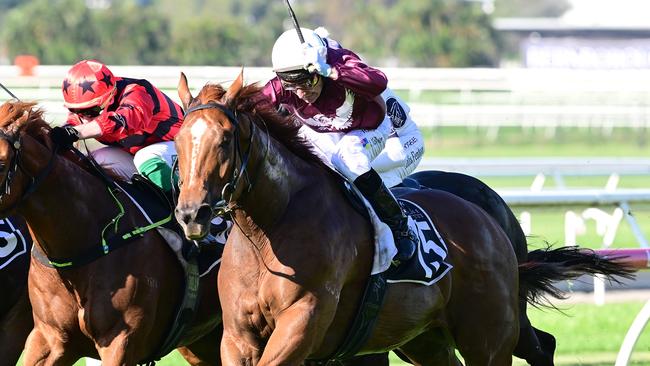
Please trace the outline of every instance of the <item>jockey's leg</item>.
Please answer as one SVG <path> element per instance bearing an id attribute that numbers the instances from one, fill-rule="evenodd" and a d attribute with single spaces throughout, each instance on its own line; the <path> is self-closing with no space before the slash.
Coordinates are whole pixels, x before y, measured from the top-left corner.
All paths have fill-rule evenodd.
<path id="1" fill-rule="evenodd" d="M 393 234 L 398 252 L 395 257 L 394 262 L 409 260 L 415 254 L 417 236 L 409 229 L 407 216 L 403 212 L 401 207 L 379 175 L 371 166 L 370 162 L 384 149 L 386 139 L 390 131 L 390 122 L 387 118 L 376 130 L 356 130 L 348 133 L 339 140 L 337 153 L 332 157 L 332 164 L 344 175 L 353 181 L 355 185 L 369 202 L 380 219 L 389 226 Z"/>
<path id="2" fill-rule="evenodd" d="M 177 156 L 174 143 L 173 141 L 164 141 L 147 146 L 138 151 L 133 158 L 133 162 L 139 173 L 161 188 L 166 193 L 171 195 L 172 185 L 176 186 L 178 182 L 178 177 L 175 173 L 172 181 L 172 165 Z M 224 243 L 232 224 L 229 220 L 223 222 L 215 218 L 207 237 L 200 241 L 200 244 L 205 244 Z"/>
<path id="3" fill-rule="evenodd" d="M 117 175 L 128 181 L 137 171 L 137 170 L 133 162 L 133 156 L 127 152 L 119 148 L 110 146 L 112 147 L 104 147 L 90 152 L 99 165 L 113 172 Z"/>
<path id="4" fill-rule="evenodd" d="M 420 132 L 416 125 L 409 119 L 404 126 L 397 130 L 395 130 L 387 140 L 384 148 L 375 159 L 372 160 L 371 165 L 379 174 L 384 182 L 389 187 L 393 187 L 399 184 L 409 175 L 414 171 L 421 161 L 424 151 L 424 141 Z"/>
<path id="5" fill-rule="evenodd" d="M 147 178 L 166 192 L 171 192 L 173 184 L 177 184 L 177 176 L 174 176 L 172 184 L 172 169 L 171 167 L 176 156 L 176 151 L 173 141 L 165 141 L 150 145 L 141 149 L 134 155 L 133 160 L 135 166 L 140 174 Z"/>
<path id="6" fill-rule="evenodd" d="M 389 226 L 392 232 L 398 252 L 393 261 L 400 262 L 410 259 L 415 253 L 417 246 L 416 242 L 417 238 L 408 225 L 408 219 L 396 199 L 391 192 L 382 181 L 380 176 L 373 168 L 369 171 L 359 176 L 354 183 L 364 196 L 370 203 L 380 219 Z"/>

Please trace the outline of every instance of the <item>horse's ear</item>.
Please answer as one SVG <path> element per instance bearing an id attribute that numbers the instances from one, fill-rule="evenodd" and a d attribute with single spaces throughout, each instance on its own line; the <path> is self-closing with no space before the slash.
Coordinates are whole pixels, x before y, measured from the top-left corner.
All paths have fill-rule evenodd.
<path id="1" fill-rule="evenodd" d="M 182 72 L 181 71 L 178 87 L 178 93 L 182 103 L 185 110 L 187 110 L 188 107 L 190 103 L 193 98 L 189 89 L 187 79 L 184 73 Z"/>
<path id="2" fill-rule="evenodd" d="M 225 95 L 225 99 L 226 105 L 231 105 L 237 97 L 239 94 L 243 86 L 243 66 L 237 78 L 231 85 L 227 91 Z"/>

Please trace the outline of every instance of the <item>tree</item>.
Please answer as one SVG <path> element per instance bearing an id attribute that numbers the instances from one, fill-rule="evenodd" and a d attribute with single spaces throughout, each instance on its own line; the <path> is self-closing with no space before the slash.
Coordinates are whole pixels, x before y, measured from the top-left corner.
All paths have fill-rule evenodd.
<path id="1" fill-rule="evenodd" d="M 1 38 L 9 50 L 9 57 L 25 53 L 37 56 L 43 64 L 71 64 L 83 58 L 96 58 L 111 64 L 140 63 L 163 64 L 168 62 L 166 50 L 170 37 L 165 18 L 155 11 L 141 12 L 131 1 L 115 2 L 113 8 L 106 10 L 88 9 L 83 0 L 34 0 L 14 9 L 7 15 Z"/>
<path id="2" fill-rule="evenodd" d="M 497 16 L 504 17 L 558 17 L 571 7 L 567 0 L 539 0 L 535 1 L 523 0 L 496 0 L 495 12 Z"/>

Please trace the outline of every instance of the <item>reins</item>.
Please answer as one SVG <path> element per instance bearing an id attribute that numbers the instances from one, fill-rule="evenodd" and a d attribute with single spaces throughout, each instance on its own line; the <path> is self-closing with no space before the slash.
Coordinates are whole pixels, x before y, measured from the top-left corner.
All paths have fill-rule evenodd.
<path id="1" fill-rule="evenodd" d="M 240 123 L 236 115 L 236 111 L 234 112 L 229 108 L 222 104 L 214 102 L 201 104 L 191 107 L 185 112 L 184 117 L 193 112 L 206 109 L 217 109 L 223 112 L 231 123 L 235 126 L 234 134 L 235 152 L 236 156 L 241 162 L 239 168 L 234 168 L 232 175 L 229 180 L 222 189 L 220 200 L 211 204 L 211 207 L 213 216 L 222 216 L 233 211 L 237 207 L 232 203 L 234 202 L 233 195 L 237 190 L 239 184 L 244 176 L 248 185 L 246 188 L 247 193 L 251 191 L 253 184 L 248 173 L 248 166 L 253 138 L 255 134 L 255 123 L 250 122 L 251 130 L 246 151 L 242 153 L 242 147 L 240 143 Z M 267 150 L 264 156 L 267 155 L 270 147 L 267 145 Z"/>

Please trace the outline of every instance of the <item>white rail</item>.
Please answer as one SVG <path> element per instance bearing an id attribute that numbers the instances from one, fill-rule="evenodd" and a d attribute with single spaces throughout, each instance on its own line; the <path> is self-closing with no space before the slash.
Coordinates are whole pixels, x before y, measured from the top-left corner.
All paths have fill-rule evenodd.
<path id="1" fill-rule="evenodd" d="M 558 174 L 580 176 L 594 176 L 599 175 L 608 176 L 614 173 L 621 175 L 650 175 L 650 159 L 629 157 L 619 158 L 588 157 L 572 158 L 526 158 L 424 158 L 419 165 L 418 170 L 439 170 L 464 173 L 474 176 L 488 177 L 495 176 L 527 176 L 540 174 L 553 175 Z"/>
<path id="2" fill-rule="evenodd" d="M 419 97 L 421 91 L 451 91 L 458 95 L 457 100 L 434 105 L 430 103 L 411 103 L 411 112 L 415 121 L 422 126 L 457 126 L 488 127 L 492 130 L 508 126 L 554 128 L 566 126 L 575 127 L 594 127 L 606 130 L 616 127 L 650 128 L 650 70 L 610 70 L 606 72 L 589 70 L 497 69 L 444 69 L 384 68 L 393 89 L 409 91 L 412 99 Z M 62 103 L 60 87 L 69 65 L 37 66 L 33 77 L 20 76 L 16 66 L 0 66 L 0 81 L 19 97 L 44 103 L 52 121 L 61 122 L 65 113 Z M 176 88 L 181 70 L 185 72 L 194 91 L 208 82 L 227 82 L 233 80 L 239 72 L 240 67 L 186 66 L 112 66 L 116 75 L 148 79 L 176 99 Z M 244 70 L 248 82 L 265 81 L 274 75 L 268 67 L 251 67 Z M 500 97 L 486 103 L 480 101 L 477 92 L 490 92 Z M 5 92 L 0 92 L 0 102 L 7 99 Z"/>

